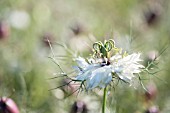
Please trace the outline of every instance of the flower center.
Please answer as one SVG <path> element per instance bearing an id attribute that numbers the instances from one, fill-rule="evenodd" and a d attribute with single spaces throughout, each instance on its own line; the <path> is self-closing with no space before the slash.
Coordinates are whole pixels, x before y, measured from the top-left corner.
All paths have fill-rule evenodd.
<path id="1" fill-rule="evenodd" d="M 112 63 L 107 59 L 103 59 L 103 62 L 101 63 L 101 67 L 110 65 Z"/>
<path id="2" fill-rule="evenodd" d="M 115 43 L 114 40 L 110 40 L 112 39 L 108 40 L 105 40 L 103 44 L 101 41 L 97 42 L 96 41 L 93 45 L 94 52 L 94 56 L 100 58 L 109 58 L 110 57 L 109 54 L 112 49 L 118 49 L 115 47 Z"/>

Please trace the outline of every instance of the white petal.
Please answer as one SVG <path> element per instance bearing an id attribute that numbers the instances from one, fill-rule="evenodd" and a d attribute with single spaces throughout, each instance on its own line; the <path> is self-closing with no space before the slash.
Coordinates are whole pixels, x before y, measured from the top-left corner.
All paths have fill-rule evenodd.
<path id="1" fill-rule="evenodd" d="M 121 62 L 131 63 L 135 63 L 139 61 L 140 61 L 142 60 L 138 57 L 140 57 L 140 53 L 134 53 L 132 54 L 127 56 L 122 59 Z"/>
<path id="2" fill-rule="evenodd" d="M 125 81 L 129 83 L 130 83 L 133 77 L 134 77 L 133 74 L 129 73 L 117 73 L 120 78 Z"/>
<path id="3" fill-rule="evenodd" d="M 90 64 L 92 65 L 88 65 L 85 69 L 84 67 L 84 71 L 91 70 L 93 70 L 101 67 L 101 65 L 99 64 Z"/>
<path id="4" fill-rule="evenodd" d="M 90 77 L 87 81 L 87 89 L 91 89 L 96 87 L 99 86 L 104 86 L 102 85 L 106 86 L 106 84 L 108 84 L 112 79 L 112 77 L 108 74 L 111 73 L 112 70 L 110 66 L 105 66 L 100 68 L 99 68 L 93 71 L 91 76 Z"/>
<path id="5" fill-rule="evenodd" d="M 91 75 L 91 71 L 87 71 L 83 73 L 81 73 L 74 79 L 84 81 L 85 80 Z"/>
<path id="6" fill-rule="evenodd" d="M 112 80 L 112 74 L 110 72 L 105 78 L 103 81 L 105 85 L 105 86 L 109 84 Z"/>
<path id="7" fill-rule="evenodd" d="M 83 68 L 89 65 L 84 58 L 80 57 L 79 57 L 75 59 L 79 67 Z"/>
<path id="8" fill-rule="evenodd" d="M 142 60 L 138 57 L 140 57 L 140 53 L 134 53 L 132 54 L 127 56 L 122 59 L 117 61 L 117 63 L 113 64 L 113 68 L 114 66 L 113 70 L 121 79 L 127 81 L 125 82 L 129 82 L 131 81 L 134 76 L 135 78 L 134 74 L 137 73 L 141 72 L 141 68 L 143 68 L 145 67 L 137 62 L 141 61 Z"/>

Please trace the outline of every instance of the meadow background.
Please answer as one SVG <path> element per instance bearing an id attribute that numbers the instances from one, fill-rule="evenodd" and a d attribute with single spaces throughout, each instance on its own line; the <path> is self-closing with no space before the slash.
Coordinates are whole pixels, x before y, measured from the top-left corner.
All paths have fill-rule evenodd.
<path id="1" fill-rule="evenodd" d="M 0 96 L 2 97 L 6 96 L 11 98 L 15 101 L 19 108 L 21 113 L 97 113 L 101 111 L 102 99 L 102 90 L 97 90 L 87 93 L 82 91 L 77 97 L 76 93 L 68 97 L 66 96 L 75 90 L 75 86 L 70 84 L 69 86 L 59 88 L 55 90 L 49 91 L 49 89 L 68 83 L 68 80 L 63 77 L 55 79 L 48 79 L 56 76 L 55 73 L 61 72 L 57 65 L 48 57 L 52 55 L 47 40 L 48 37 L 56 55 L 56 59 L 65 72 L 70 72 L 74 64 L 71 58 L 73 56 L 70 52 L 70 50 L 77 55 L 86 56 L 91 53 L 91 48 L 94 41 L 102 40 L 111 38 L 115 40 L 118 47 L 120 47 L 129 52 L 141 52 L 144 60 L 143 65 L 147 65 L 147 63 L 155 58 L 155 56 L 159 56 L 157 60 L 158 68 L 153 66 L 155 68 L 161 71 L 151 76 L 147 75 L 143 76 L 143 82 L 147 89 L 151 91 L 148 95 L 140 85 L 136 89 L 125 84 L 121 83 L 110 90 L 108 97 L 107 110 L 108 113 L 158 113 L 150 110 L 155 110 L 159 109 L 160 113 L 166 113 L 170 112 L 170 68 L 170 54 L 169 50 L 170 30 L 170 0 L 86 0 L 0 0 Z"/>

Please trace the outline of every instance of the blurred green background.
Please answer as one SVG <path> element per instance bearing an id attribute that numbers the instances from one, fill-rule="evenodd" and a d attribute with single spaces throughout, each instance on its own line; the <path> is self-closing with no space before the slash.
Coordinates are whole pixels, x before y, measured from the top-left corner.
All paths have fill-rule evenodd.
<path id="1" fill-rule="evenodd" d="M 142 52 L 142 57 L 146 60 L 142 63 L 147 65 L 147 61 L 153 60 L 155 56 L 159 56 L 158 60 L 159 64 L 158 65 L 160 72 L 152 76 L 145 76 L 144 85 L 153 93 L 147 94 L 141 86 L 139 86 L 135 89 L 126 85 L 121 83 L 110 90 L 108 98 L 107 111 L 109 113 L 159 113 L 151 111 L 157 109 L 162 113 L 170 113 L 170 88 L 169 65 L 170 67 L 169 50 L 170 22 L 170 1 L 166 0 L 81 0 L 4 0 L 0 0 L 0 97 L 4 96 L 12 98 L 15 101 L 19 108 L 21 113 L 86 113 L 86 108 L 88 113 L 96 113 L 101 112 L 102 98 L 102 90 L 97 90 L 88 93 L 83 91 L 77 96 L 74 94 L 66 98 L 67 95 L 75 89 L 75 86 L 62 87 L 52 91 L 48 90 L 69 82 L 63 77 L 49 80 L 49 78 L 54 77 L 55 73 L 59 73 L 60 71 L 57 65 L 53 63 L 51 59 L 47 58 L 52 55 L 47 39 L 48 37 L 56 55 L 61 56 L 55 58 L 59 63 L 65 72 L 70 72 L 72 68 L 72 63 L 70 49 L 76 54 L 82 56 L 90 55 L 92 43 L 97 40 L 102 40 L 112 38 L 116 41 L 117 46 L 121 47 L 129 52 Z M 65 44 L 69 48 L 64 48 Z"/>

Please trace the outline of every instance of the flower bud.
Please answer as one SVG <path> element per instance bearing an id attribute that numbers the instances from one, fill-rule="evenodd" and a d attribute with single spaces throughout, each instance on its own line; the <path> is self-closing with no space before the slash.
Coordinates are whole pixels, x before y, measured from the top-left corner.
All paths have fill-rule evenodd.
<path id="1" fill-rule="evenodd" d="M 160 113 L 159 110 L 160 109 L 156 106 L 153 106 L 149 108 L 144 112 L 147 113 Z"/>
<path id="2" fill-rule="evenodd" d="M 88 110 L 86 104 L 82 101 L 78 101 L 74 103 L 71 109 L 71 112 L 69 113 L 88 113 Z"/>
<path id="3" fill-rule="evenodd" d="M 159 51 L 153 50 L 151 51 L 149 51 L 146 56 L 145 59 L 145 63 L 144 61 L 145 65 L 146 66 L 147 66 L 149 62 L 150 63 L 158 60 L 159 53 L 157 52 Z M 155 66 L 153 65 L 152 65 L 148 68 L 153 68 Z"/>
<path id="4" fill-rule="evenodd" d="M 42 36 L 42 42 L 43 42 L 43 44 L 45 47 L 50 47 L 50 44 L 53 45 L 54 42 L 54 38 L 53 35 L 51 33 L 46 33 Z M 49 43 L 51 43 L 49 44 Z"/>
<path id="5" fill-rule="evenodd" d="M 152 61 L 156 59 L 158 55 L 158 51 L 153 51 L 155 50 L 148 52 L 148 60 Z"/>
<path id="6" fill-rule="evenodd" d="M 152 100 L 155 99 L 155 98 L 157 94 L 157 89 L 154 83 L 149 83 L 147 87 L 147 91 L 145 93 L 145 97 L 146 101 Z"/>
<path id="7" fill-rule="evenodd" d="M 71 82 L 71 80 L 69 79 L 64 79 L 62 82 L 62 84 L 68 84 L 66 86 L 62 87 L 62 89 L 65 93 L 65 96 L 69 96 L 67 95 L 72 94 L 77 95 L 78 91 L 75 90 L 78 89 L 80 86 L 80 84 Z M 76 92 L 75 93 L 75 91 L 76 91 Z"/>
<path id="8" fill-rule="evenodd" d="M 163 9 L 163 8 L 160 2 L 156 1 L 153 2 L 152 0 L 148 2 L 148 6 L 147 9 L 144 14 L 145 18 L 145 20 L 148 26 L 152 26 L 157 24 L 157 22 L 158 24 L 160 20 L 162 15 Z"/>
<path id="9" fill-rule="evenodd" d="M 5 22 L 4 21 L 0 21 L 0 39 L 4 39 L 8 37 L 10 32 L 10 30 L 9 25 Z"/>
<path id="10" fill-rule="evenodd" d="M 79 22 L 75 22 L 74 24 L 70 26 L 70 28 L 74 35 L 79 35 L 83 33 L 87 32 L 85 27 L 83 23 Z"/>
<path id="11" fill-rule="evenodd" d="M 152 25 L 156 23 L 159 19 L 159 15 L 158 12 L 154 11 L 149 11 L 145 13 L 145 18 L 148 25 Z"/>
<path id="12" fill-rule="evenodd" d="M 12 99 L 4 97 L 0 98 L 0 113 L 19 113 L 19 110 L 16 104 Z"/>

